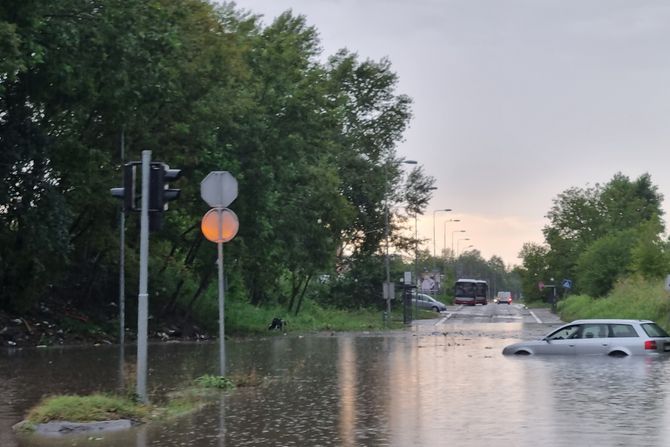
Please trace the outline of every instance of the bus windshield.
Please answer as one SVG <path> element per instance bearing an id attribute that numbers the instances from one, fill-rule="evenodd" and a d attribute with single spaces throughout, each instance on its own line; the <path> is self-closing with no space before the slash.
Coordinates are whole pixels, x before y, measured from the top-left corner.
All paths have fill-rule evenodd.
<path id="1" fill-rule="evenodd" d="M 462 281 L 460 280 L 456 282 L 454 289 L 455 296 L 468 297 L 475 297 L 476 293 L 477 287 L 474 281 Z"/>

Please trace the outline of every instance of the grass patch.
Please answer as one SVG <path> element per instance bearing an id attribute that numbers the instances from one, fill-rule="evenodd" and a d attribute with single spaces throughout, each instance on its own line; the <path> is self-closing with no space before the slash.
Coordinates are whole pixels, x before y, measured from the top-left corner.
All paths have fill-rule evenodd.
<path id="1" fill-rule="evenodd" d="M 234 382 L 229 378 L 224 376 L 205 375 L 195 379 L 195 384 L 200 387 L 205 388 L 213 388 L 223 390 L 227 390 L 234 389 L 236 386 Z"/>
<path id="2" fill-rule="evenodd" d="M 139 422 L 147 422 L 151 420 L 164 420 L 195 412 L 203 408 L 220 394 L 213 393 L 212 389 L 223 391 L 233 390 L 238 386 L 254 386 L 262 384 L 263 380 L 253 371 L 248 374 L 240 374 L 230 377 L 210 375 L 204 375 L 194 380 L 190 387 L 170 393 L 165 401 L 159 405 L 147 405 L 139 403 L 133 398 L 99 393 L 88 396 L 68 395 L 47 397 L 29 411 L 24 422 L 20 425 L 19 430 L 30 431 L 38 424 L 54 421 L 83 422 L 96 422 L 123 419 L 127 419 Z"/>
<path id="3" fill-rule="evenodd" d="M 278 317 L 287 322 L 283 332 L 355 331 L 384 330 L 383 312 L 379 310 L 369 309 L 344 310 L 325 307 L 306 299 L 298 316 L 296 316 L 287 312 L 285 307 L 280 306 L 266 307 L 257 307 L 245 302 L 231 300 L 226 302 L 226 332 L 233 335 L 265 335 L 269 333 L 268 327 L 273 318 Z M 402 321 L 402 310 L 396 303 L 390 319 L 389 328 L 396 329 L 404 327 Z"/>
<path id="4" fill-rule="evenodd" d="M 663 284 L 661 280 L 646 280 L 636 277 L 631 277 L 617 283 L 610 294 L 602 298 L 594 298 L 587 295 L 574 295 L 558 302 L 558 313 L 564 321 L 571 321 L 576 319 L 599 318 L 646 319 L 655 321 L 667 330 L 670 329 L 668 318 L 670 311 L 670 301 L 668 297 L 668 293 L 663 290 Z"/>
<path id="5" fill-rule="evenodd" d="M 48 397 L 29 412 L 26 419 L 32 423 L 44 423 L 55 420 L 77 422 L 91 422 L 124 419 L 144 420 L 150 415 L 150 407 L 140 404 L 128 398 L 102 394 L 94 394 L 90 396 L 69 395 Z"/>

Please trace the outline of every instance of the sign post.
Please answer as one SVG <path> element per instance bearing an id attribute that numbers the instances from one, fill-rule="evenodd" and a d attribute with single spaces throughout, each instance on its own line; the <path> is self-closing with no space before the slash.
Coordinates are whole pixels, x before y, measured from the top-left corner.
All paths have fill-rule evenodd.
<path id="1" fill-rule="evenodd" d="M 223 263 L 223 243 L 232 240 L 237 233 L 239 226 L 238 218 L 233 211 L 226 208 L 238 196 L 238 187 L 236 179 L 227 171 L 214 171 L 209 173 L 201 183 L 201 196 L 212 208 L 204 216 L 201 223 L 201 229 L 205 237 L 209 240 L 217 243 L 218 265 L 219 323 L 220 359 L 220 375 L 225 376 L 225 313 L 224 309 L 225 297 Z"/>

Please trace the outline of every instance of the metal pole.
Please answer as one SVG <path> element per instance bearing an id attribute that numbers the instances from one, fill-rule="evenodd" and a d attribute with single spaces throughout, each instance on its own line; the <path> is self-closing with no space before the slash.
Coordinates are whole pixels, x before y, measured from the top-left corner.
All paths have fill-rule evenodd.
<path id="1" fill-rule="evenodd" d="M 121 352 L 123 354 L 125 339 L 125 254 L 125 215 L 124 202 L 122 201 L 120 217 L 120 248 L 119 271 L 119 320 L 120 324 L 119 341 Z M 122 171 L 125 176 L 125 170 L 123 167 L 125 160 L 125 139 L 124 130 L 122 129 L 121 133 L 120 152 Z M 123 191 L 126 194 L 131 193 L 128 191 Z"/>
<path id="2" fill-rule="evenodd" d="M 438 212 L 449 212 L 453 210 L 451 209 L 437 209 L 439 210 L 434 210 L 433 215 L 433 260 L 432 265 L 434 271 L 435 269 L 436 246 L 435 220 L 436 214 Z"/>
<path id="3" fill-rule="evenodd" d="M 119 390 L 123 390 L 125 386 L 124 368 L 125 354 L 125 211 L 124 201 L 122 201 L 119 222 L 120 231 L 119 244 L 120 245 L 119 252 L 119 377 Z M 122 170 L 122 174 L 125 175 L 125 170 L 123 167 L 125 160 L 125 143 L 124 132 L 123 128 L 121 132 L 120 151 L 120 157 Z M 122 183 L 125 185 L 125 181 Z"/>
<path id="4" fill-rule="evenodd" d="M 220 375 L 225 377 L 225 320 L 224 303 L 225 299 L 224 294 L 223 269 L 223 242 L 217 242 L 218 256 L 218 274 L 219 310 L 220 355 Z"/>
<path id="5" fill-rule="evenodd" d="M 418 317 L 418 294 L 419 290 L 418 285 L 419 287 L 418 263 L 418 226 L 417 213 L 415 213 L 415 269 L 414 267 L 415 273 L 415 277 L 414 282 L 417 287 L 415 290 L 417 299 L 414 300 L 415 307 L 414 312 L 414 318 L 417 319 Z"/>
<path id="6" fill-rule="evenodd" d="M 136 392 L 141 402 L 148 403 L 146 387 L 147 377 L 147 355 L 148 347 L 147 343 L 148 329 L 148 265 L 149 243 L 149 183 L 151 156 L 151 151 L 142 151 L 142 185 L 141 208 L 140 259 L 140 274 L 139 283 L 138 306 L 137 359 L 137 383 Z"/>
<path id="7" fill-rule="evenodd" d="M 390 297 L 391 293 L 390 288 L 390 275 L 389 252 L 389 220 L 388 197 L 388 189 L 387 168 L 385 165 L 385 191 L 384 195 L 385 205 L 385 255 L 386 291 L 386 309 L 385 326 L 391 314 L 391 306 Z"/>

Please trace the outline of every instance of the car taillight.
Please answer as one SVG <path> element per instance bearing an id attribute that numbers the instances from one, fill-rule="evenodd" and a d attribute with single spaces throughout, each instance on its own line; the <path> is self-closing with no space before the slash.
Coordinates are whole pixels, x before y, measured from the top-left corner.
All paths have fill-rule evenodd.
<path id="1" fill-rule="evenodd" d="M 656 341 L 652 340 L 646 340 L 645 343 L 644 348 L 645 346 L 645 350 L 656 350 L 657 348 Z"/>

